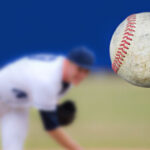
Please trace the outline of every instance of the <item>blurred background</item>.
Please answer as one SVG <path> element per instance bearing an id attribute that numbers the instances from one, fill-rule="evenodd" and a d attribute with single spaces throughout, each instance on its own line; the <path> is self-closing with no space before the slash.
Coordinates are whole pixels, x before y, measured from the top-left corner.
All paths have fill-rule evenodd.
<path id="1" fill-rule="evenodd" d="M 26 1 L 14 0 L 12 1 L 0 1 L 0 65 L 2 66 L 12 60 L 25 55 L 36 53 L 49 53 L 62 54 L 66 55 L 69 50 L 77 46 L 85 45 L 92 50 L 96 56 L 96 61 L 95 65 L 98 69 L 97 73 L 93 73 L 88 79 L 84 81 L 82 85 L 69 92 L 66 98 L 72 98 L 77 102 L 78 110 L 78 115 L 76 123 L 66 129 L 69 133 L 72 136 L 82 145 L 87 148 L 91 148 L 92 150 L 104 148 L 136 148 L 150 148 L 150 96 L 149 89 L 135 87 L 122 80 L 112 73 L 109 52 L 109 45 L 111 37 L 115 29 L 121 21 L 122 21 L 129 15 L 134 13 L 150 11 L 150 0 L 66 0 L 34 0 Z M 26 144 L 26 148 L 30 150 L 37 149 L 41 150 L 48 149 L 61 149 L 53 140 L 48 138 L 42 127 L 38 114 L 36 110 L 31 110 L 31 117 L 30 130 Z"/>

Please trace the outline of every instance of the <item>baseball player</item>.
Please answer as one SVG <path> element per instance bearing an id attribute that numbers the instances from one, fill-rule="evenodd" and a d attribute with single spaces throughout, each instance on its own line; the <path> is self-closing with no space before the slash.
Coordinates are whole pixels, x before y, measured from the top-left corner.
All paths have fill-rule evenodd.
<path id="1" fill-rule="evenodd" d="M 62 126 L 70 124 L 74 120 L 75 116 L 76 109 L 75 105 L 71 100 L 67 101 L 62 104 L 59 104 L 59 101 L 68 90 L 75 85 L 77 85 L 85 78 L 86 78 L 90 71 L 93 66 L 94 56 L 92 52 L 87 49 L 83 47 L 81 47 L 71 50 L 68 56 L 59 56 L 43 54 L 37 55 L 32 55 L 24 57 L 7 65 L 0 70 L 0 113 L 2 133 L 2 150 L 23 150 L 24 141 L 26 137 L 28 125 L 28 121 L 29 109 L 32 107 L 36 108 L 39 112 L 44 127 L 48 134 L 52 137 L 61 145 L 65 148 L 69 150 L 82 150 L 82 148 L 64 132 Z"/>

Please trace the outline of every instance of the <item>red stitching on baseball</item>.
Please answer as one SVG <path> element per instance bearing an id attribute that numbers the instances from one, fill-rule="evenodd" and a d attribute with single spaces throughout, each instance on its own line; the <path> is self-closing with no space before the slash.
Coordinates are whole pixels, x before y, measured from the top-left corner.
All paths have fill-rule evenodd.
<path id="1" fill-rule="evenodd" d="M 123 42 L 128 45 L 130 45 L 130 43 L 125 40 L 120 41 Z"/>
<path id="2" fill-rule="evenodd" d="M 125 53 L 123 54 L 127 54 L 127 53 L 123 48 L 117 48 L 122 51 L 121 52 Z"/>
<path id="3" fill-rule="evenodd" d="M 120 56 L 125 57 L 125 55 L 124 55 L 119 51 L 118 50 L 116 56 L 122 55 Z"/>
<path id="4" fill-rule="evenodd" d="M 136 15 L 132 15 L 128 17 L 127 20 L 127 24 L 123 35 L 125 35 L 122 38 L 121 42 L 118 48 L 118 50 L 115 55 L 115 58 L 112 64 L 112 70 L 113 68 L 114 72 L 118 72 L 119 69 L 123 63 L 124 59 L 122 58 L 126 58 L 125 57 L 129 48 L 128 46 L 132 45 L 131 44 L 132 38 L 134 35 L 133 33 L 136 31 L 134 30 L 136 27 Z"/>
<path id="5" fill-rule="evenodd" d="M 122 55 L 120 56 L 124 57 L 126 56 L 119 51 L 118 50 L 116 55 Z"/>
<path id="6" fill-rule="evenodd" d="M 136 20 L 135 18 L 131 19 L 132 18 L 126 20 L 129 22 L 133 21 L 137 21 Z"/>
<path id="7" fill-rule="evenodd" d="M 135 32 L 136 31 L 130 28 L 128 28 L 124 31 L 130 31 L 133 32 L 131 31 Z"/>
<path id="8" fill-rule="evenodd" d="M 127 27 L 134 28 L 135 28 L 137 27 L 130 24 L 129 23 Z"/>
<path id="9" fill-rule="evenodd" d="M 128 40 L 132 41 L 132 39 L 127 36 L 125 36 L 122 38 Z"/>
<path id="10" fill-rule="evenodd" d="M 133 22 L 133 20 L 129 21 L 128 24 L 136 25 L 135 24 L 137 23 Z"/>
<path id="11" fill-rule="evenodd" d="M 121 46 L 125 49 L 129 49 L 126 45 L 125 47 L 125 42 L 124 44 L 120 44 L 120 46 Z"/>
<path id="12" fill-rule="evenodd" d="M 125 32 L 124 35 L 132 36 L 134 35 L 128 32 Z"/>

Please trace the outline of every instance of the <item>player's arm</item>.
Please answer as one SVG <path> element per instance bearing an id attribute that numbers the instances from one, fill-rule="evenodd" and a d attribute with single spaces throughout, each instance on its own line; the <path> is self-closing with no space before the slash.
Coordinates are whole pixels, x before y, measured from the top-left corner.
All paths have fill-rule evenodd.
<path id="1" fill-rule="evenodd" d="M 45 129 L 48 133 L 50 135 L 61 145 L 65 148 L 69 150 L 82 150 L 82 148 L 74 141 L 73 141 L 71 137 L 69 137 L 61 127 L 58 117 L 58 115 L 56 111 L 40 111 L 40 115 L 43 122 L 44 127 Z"/>
<path id="2" fill-rule="evenodd" d="M 69 150 L 82 150 L 82 149 L 76 142 L 72 140 L 72 138 L 68 136 L 64 130 L 60 127 L 57 128 L 53 130 L 49 130 L 48 132 L 58 143 L 64 147 Z"/>

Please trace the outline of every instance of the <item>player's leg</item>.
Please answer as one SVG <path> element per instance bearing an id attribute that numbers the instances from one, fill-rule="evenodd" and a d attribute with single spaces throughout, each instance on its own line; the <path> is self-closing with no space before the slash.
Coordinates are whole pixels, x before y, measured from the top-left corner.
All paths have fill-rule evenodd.
<path id="1" fill-rule="evenodd" d="M 15 109 L 10 111 L 4 115 L 3 116 L 1 121 L 2 125 L 2 150 L 23 150 L 24 143 L 26 136 L 28 125 L 28 110 L 22 109 Z"/>

